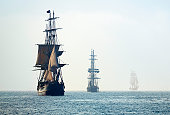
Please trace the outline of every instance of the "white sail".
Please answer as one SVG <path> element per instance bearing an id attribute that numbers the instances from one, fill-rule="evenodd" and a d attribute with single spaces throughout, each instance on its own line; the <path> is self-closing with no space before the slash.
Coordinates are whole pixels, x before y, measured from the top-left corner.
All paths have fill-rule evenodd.
<path id="1" fill-rule="evenodd" d="M 137 76 L 135 72 L 131 72 L 130 84 L 130 88 L 128 89 L 133 90 L 137 90 L 139 88 L 138 83 L 138 81 Z"/>

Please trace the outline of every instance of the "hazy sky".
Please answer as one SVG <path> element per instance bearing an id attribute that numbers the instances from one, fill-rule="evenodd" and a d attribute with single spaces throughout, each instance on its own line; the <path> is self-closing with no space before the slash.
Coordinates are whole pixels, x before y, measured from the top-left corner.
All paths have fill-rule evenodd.
<path id="1" fill-rule="evenodd" d="M 63 44 L 63 48 L 65 51 L 61 59 L 70 65 L 63 67 L 63 76 L 66 87 L 66 91 L 73 90 L 81 90 L 86 91 L 87 85 L 88 69 L 90 66 L 90 53 L 91 49 L 94 49 L 98 59 L 96 65 L 100 70 L 98 77 L 102 78 L 99 81 L 99 87 L 101 91 L 110 90 L 108 91 L 129 90 L 130 72 L 132 70 L 136 72 L 139 82 L 139 90 L 170 90 L 170 6 L 170 0 L 0 0 L 0 38 L 1 42 L 0 49 L 0 73 L 1 71 L 0 90 L 32 90 L 36 91 L 37 82 L 37 78 L 39 74 L 39 71 L 35 72 L 33 71 L 37 56 L 38 48 L 35 44 L 40 43 L 44 43 L 45 35 L 43 32 L 46 23 L 45 20 L 49 15 L 45 12 L 50 9 L 55 11 L 56 15 L 60 17 L 58 20 L 58 26 L 64 28 L 58 31 L 58 35 L 60 43 Z"/>

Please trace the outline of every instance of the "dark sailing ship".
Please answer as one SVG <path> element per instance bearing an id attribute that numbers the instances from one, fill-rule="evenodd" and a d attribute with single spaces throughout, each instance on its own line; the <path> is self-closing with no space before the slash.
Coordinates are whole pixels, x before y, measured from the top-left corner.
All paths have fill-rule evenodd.
<path id="1" fill-rule="evenodd" d="M 138 90 L 139 87 L 138 82 L 137 76 L 135 72 L 131 72 L 130 76 L 131 74 L 130 83 L 130 88 L 128 89 L 133 90 Z"/>
<path id="2" fill-rule="evenodd" d="M 54 14 L 54 10 L 52 16 L 50 10 L 48 10 L 47 13 L 49 14 L 49 18 L 46 20 L 48 23 L 44 32 L 46 33 L 45 44 L 37 44 L 38 46 L 38 55 L 37 60 L 35 66 L 37 69 L 35 70 L 40 70 L 40 74 L 38 80 L 38 84 L 37 89 L 38 95 L 43 95 L 43 96 L 47 95 L 54 96 L 63 96 L 65 91 L 64 90 L 65 86 L 64 85 L 61 68 L 62 67 L 67 64 L 61 64 L 60 61 L 59 56 L 61 56 L 63 52 L 64 51 L 60 51 L 60 47 L 62 46 L 58 43 L 58 40 L 56 30 L 60 29 L 62 28 L 56 28 L 55 25 L 55 20 L 60 17 L 55 17 Z"/>
<path id="3" fill-rule="evenodd" d="M 97 77 L 96 78 L 96 73 L 99 73 L 99 69 L 96 69 L 95 66 L 95 60 L 98 60 L 94 58 L 96 55 L 94 55 L 94 50 L 91 50 L 91 56 L 90 54 L 91 58 L 90 61 L 91 59 L 91 68 L 88 69 L 88 71 L 90 74 L 88 78 L 88 83 L 87 92 L 98 92 L 99 90 L 98 83 L 98 79 L 101 79 Z"/>

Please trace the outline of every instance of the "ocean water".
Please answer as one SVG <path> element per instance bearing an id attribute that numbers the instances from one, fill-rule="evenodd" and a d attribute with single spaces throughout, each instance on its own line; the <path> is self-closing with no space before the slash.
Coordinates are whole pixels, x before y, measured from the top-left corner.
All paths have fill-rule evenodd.
<path id="1" fill-rule="evenodd" d="M 114 115 L 170 115 L 170 92 L 129 92 L 100 92 L 96 93 L 80 92 L 67 92 L 66 91 L 65 96 L 37 96 L 37 92 L 2 92 L 1 90 L 0 95 L 0 115 L 7 114 L 13 114 L 13 115 L 17 114 L 21 114 L 46 115 L 70 115 L 74 114 L 91 115 L 109 115 L 107 114 Z"/>

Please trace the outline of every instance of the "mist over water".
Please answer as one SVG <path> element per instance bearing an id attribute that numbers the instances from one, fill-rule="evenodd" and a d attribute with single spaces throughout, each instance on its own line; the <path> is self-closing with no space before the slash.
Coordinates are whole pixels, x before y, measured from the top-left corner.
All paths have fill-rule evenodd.
<path id="1" fill-rule="evenodd" d="M 66 91 L 65 96 L 37 96 L 37 92 L 2 92 L 1 90 L 0 95 L 0 114 L 99 114 L 97 115 L 104 114 L 137 114 L 135 115 L 142 114 L 147 114 L 145 115 L 152 114 L 162 114 L 166 115 L 170 114 L 170 92 L 115 92 L 101 92 L 97 93 L 79 92 L 67 92 Z"/>

